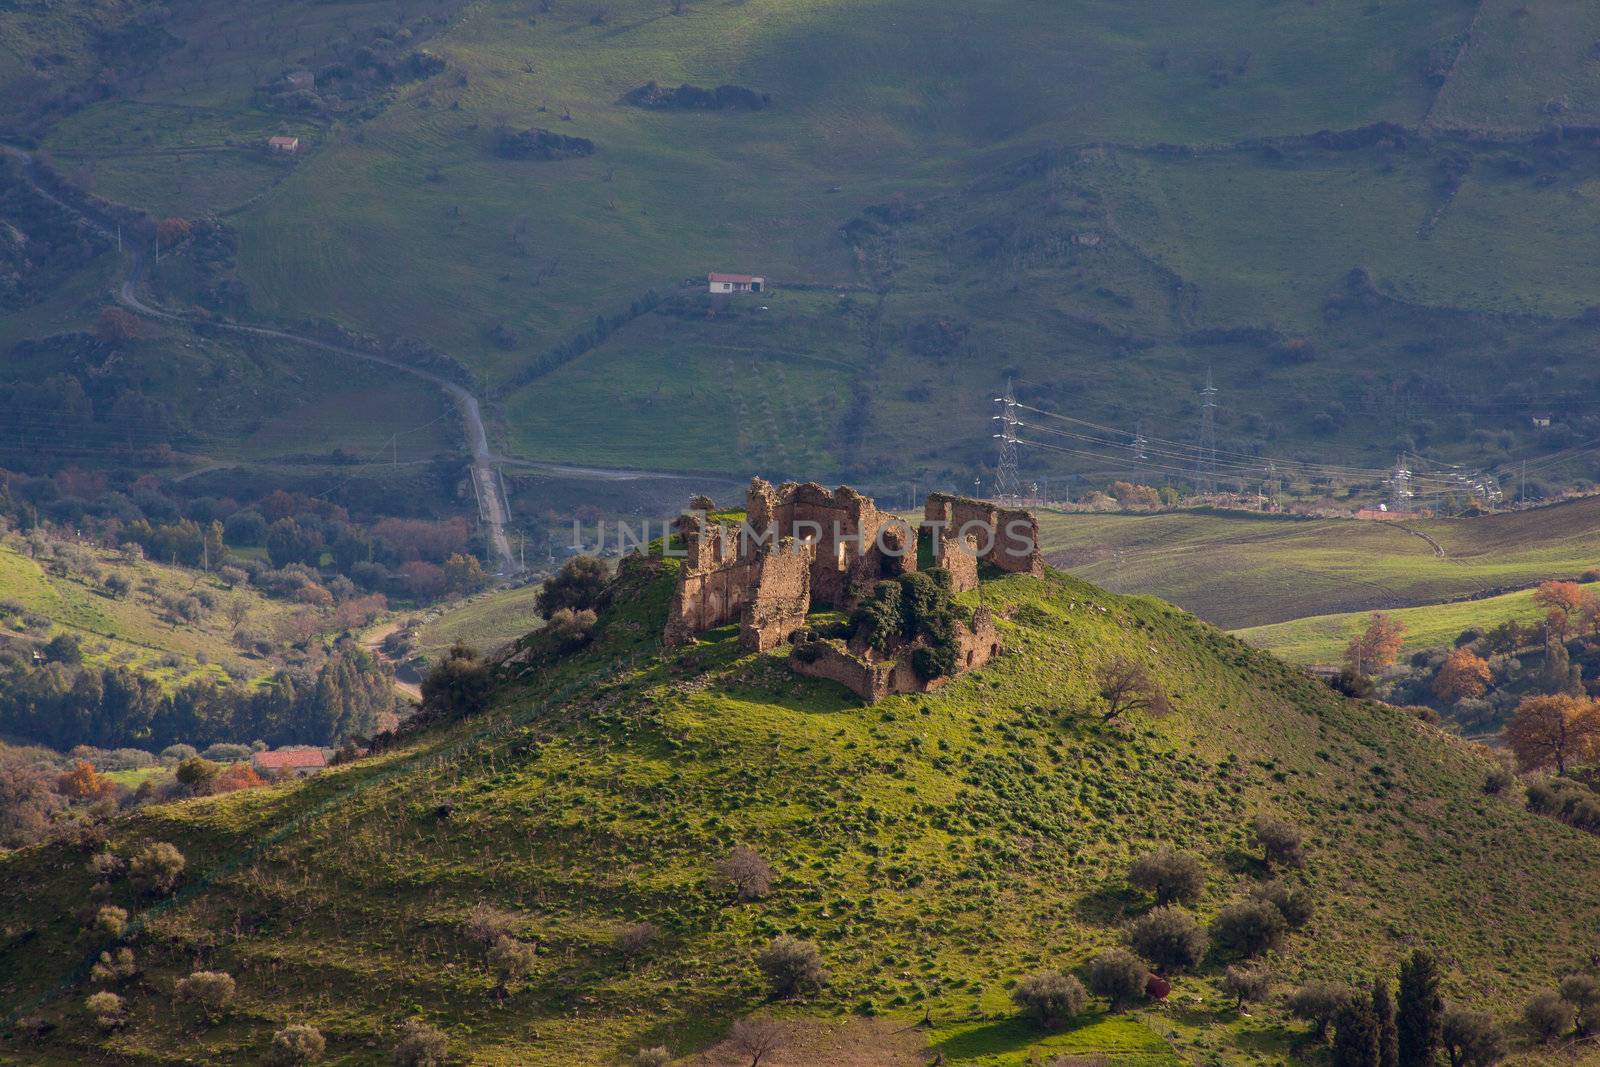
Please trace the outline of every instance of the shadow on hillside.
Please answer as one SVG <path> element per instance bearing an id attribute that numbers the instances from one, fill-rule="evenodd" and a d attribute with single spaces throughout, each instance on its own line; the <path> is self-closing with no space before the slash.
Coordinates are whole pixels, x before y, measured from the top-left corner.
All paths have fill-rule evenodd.
<path id="1" fill-rule="evenodd" d="M 1120 922 L 1141 908 L 1147 902 L 1144 896 L 1128 887 L 1112 884 L 1078 898 L 1073 905 L 1074 913 L 1083 921 L 1098 925 L 1108 925 Z"/>

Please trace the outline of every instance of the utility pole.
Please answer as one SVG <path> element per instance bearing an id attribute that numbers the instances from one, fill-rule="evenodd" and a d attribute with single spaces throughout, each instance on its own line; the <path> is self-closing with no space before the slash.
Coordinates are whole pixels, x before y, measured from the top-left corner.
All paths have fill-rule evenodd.
<path id="1" fill-rule="evenodd" d="M 1216 445 L 1214 413 L 1218 391 L 1214 384 L 1211 368 L 1208 364 L 1205 387 L 1201 390 L 1202 405 L 1199 446 L 1197 452 L 1195 485 L 1198 493 L 1211 493 L 1215 491 L 1215 475 Z"/>
<path id="2" fill-rule="evenodd" d="M 1391 481 L 1391 500 L 1393 507 L 1397 510 L 1406 510 L 1413 493 L 1410 487 L 1412 475 L 1406 464 L 1406 453 L 1401 453 L 1397 458 L 1395 471 Z"/>
<path id="3" fill-rule="evenodd" d="M 1016 430 L 1021 424 L 1017 417 L 1017 404 L 1011 379 L 1008 378 L 1004 396 L 995 398 L 995 402 L 1001 405 L 1001 413 L 991 418 L 1001 423 L 1001 432 L 993 436 L 1000 442 L 996 484 L 996 498 L 1001 502 L 1016 503 L 1022 493 L 1018 471 Z"/>

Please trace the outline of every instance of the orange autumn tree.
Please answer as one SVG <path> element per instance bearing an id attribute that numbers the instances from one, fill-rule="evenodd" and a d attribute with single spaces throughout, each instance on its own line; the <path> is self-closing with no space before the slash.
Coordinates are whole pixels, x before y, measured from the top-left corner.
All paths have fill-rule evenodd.
<path id="1" fill-rule="evenodd" d="M 77 760 L 73 770 L 60 775 L 57 780 L 57 791 L 63 795 L 75 800 L 92 800 L 101 798 L 116 789 L 114 783 L 107 777 L 98 773 L 89 761 Z"/>
<path id="2" fill-rule="evenodd" d="M 1485 692 L 1492 677 L 1488 662 L 1464 647 L 1451 652 L 1439 669 L 1433 682 L 1433 693 L 1442 700 L 1451 703 L 1478 696 Z"/>
<path id="3" fill-rule="evenodd" d="M 1540 584 L 1533 597 L 1534 602 L 1547 609 L 1547 619 L 1551 636 L 1564 643 L 1584 619 L 1593 620 L 1600 612 L 1600 603 L 1591 592 L 1578 583 L 1569 581 L 1547 581 Z"/>
<path id="4" fill-rule="evenodd" d="M 1393 665 L 1403 643 L 1404 624 L 1385 613 L 1378 612 L 1369 617 L 1366 629 L 1351 641 L 1345 652 L 1345 667 L 1356 675 L 1375 675 Z"/>
<path id="5" fill-rule="evenodd" d="M 1502 738 L 1515 756 L 1521 770 L 1537 770 L 1555 766 L 1558 774 L 1565 775 L 1569 766 L 1594 760 L 1600 752 L 1600 710 L 1593 701 L 1566 694 L 1533 696 L 1523 699 L 1502 732 Z"/>
<path id="6" fill-rule="evenodd" d="M 249 763 L 239 762 L 231 765 L 212 781 L 212 792 L 223 793 L 265 786 L 266 782 Z"/>

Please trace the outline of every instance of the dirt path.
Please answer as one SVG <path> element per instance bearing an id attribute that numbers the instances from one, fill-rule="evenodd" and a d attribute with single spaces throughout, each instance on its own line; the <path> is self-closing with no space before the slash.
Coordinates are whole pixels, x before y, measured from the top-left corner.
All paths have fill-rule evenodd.
<path id="1" fill-rule="evenodd" d="M 363 646 L 394 669 L 396 673 L 394 684 L 395 690 L 419 705 L 422 701 L 420 685 L 416 682 L 400 680 L 399 673 L 404 666 L 390 657 L 382 648 L 383 641 L 402 627 L 398 620 L 383 625 L 364 634 L 361 640 Z"/>

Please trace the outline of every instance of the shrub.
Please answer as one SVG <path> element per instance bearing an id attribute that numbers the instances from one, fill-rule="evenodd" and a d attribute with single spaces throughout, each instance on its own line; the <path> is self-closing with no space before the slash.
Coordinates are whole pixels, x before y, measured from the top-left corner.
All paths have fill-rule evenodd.
<path id="1" fill-rule="evenodd" d="M 1575 1014 L 1571 1005 L 1562 999 L 1560 995 L 1550 990 L 1536 995 L 1526 1004 L 1523 1014 L 1524 1021 L 1532 1036 L 1538 1040 L 1548 1043 L 1563 1034 L 1573 1023 Z"/>
<path id="2" fill-rule="evenodd" d="M 120 1025 L 125 1020 L 123 998 L 116 994 L 106 991 L 101 991 L 92 994 L 85 999 L 84 1006 L 87 1012 L 95 1017 L 97 1024 L 104 1029 L 110 1029 Z"/>
<path id="3" fill-rule="evenodd" d="M 175 887 L 186 865 L 185 856 L 173 845 L 166 842 L 155 842 L 147 845 L 134 855 L 129 865 L 129 876 L 135 887 L 143 892 L 162 894 L 168 893 Z"/>
<path id="4" fill-rule="evenodd" d="M 96 929 L 112 937 L 120 937 L 126 929 L 129 917 L 126 909 L 113 905 L 107 905 L 99 908 L 96 915 L 95 924 Z"/>
<path id="5" fill-rule="evenodd" d="M 550 619 L 556 611 L 564 608 L 579 611 L 593 608 L 607 581 L 605 564 L 595 557 L 579 555 L 567 560 L 556 575 L 545 582 L 537 597 L 537 608 L 544 619 Z"/>
<path id="6" fill-rule="evenodd" d="M 221 971 L 196 971 L 176 983 L 175 991 L 178 1001 L 196 1006 L 210 1018 L 219 1015 L 231 1001 L 236 991 L 236 983 L 230 975 Z"/>
<path id="7" fill-rule="evenodd" d="M 204 759 L 217 762 L 234 762 L 249 759 L 252 753 L 248 746 L 234 743 L 216 743 L 207 747 L 201 754 Z"/>
<path id="8" fill-rule="evenodd" d="M 743 845 L 733 847 L 729 855 L 715 863 L 715 872 L 720 883 L 734 888 L 740 900 L 752 900 L 761 898 L 769 892 L 772 880 L 772 868 L 753 848 Z"/>
<path id="9" fill-rule="evenodd" d="M 1256 887 L 1251 894 L 1252 899 L 1269 903 L 1277 909 L 1289 929 L 1297 929 L 1305 925 L 1311 918 L 1314 908 L 1311 889 L 1304 886 L 1291 886 L 1279 880 Z"/>
<path id="10" fill-rule="evenodd" d="M 443 1067 L 448 1051 L 448 1041 L 443 1032 L 418 1020 L 408 1020 L 401 1026 L 401 1036 L 392 1053 L 391 1060 L 398 1067 Z"/>
<path id="11" fill-rule="evenodd" d="M 1138 957 L 1123 949 L 1113 949 L 1102 953 L 1091 960 L 1088 969 L 1088 987 L 1093 993 L 1106 999 L 1113 1012 L 1119 1012 L 1137 1002 L 1144 996 L 1148 980 L 1148 968 Z"/>
<path id="12" fill-rule="evenodd" d="M 1452 1008 L 1443 1016 L 1442 1041 L 1452 1067 L 1491 1067 L 1505 1058 L 1507 1051 L 1505 1036 L 1493 1019 L 1485 1013 Z"/>
<path id="13" fill-rule="evenodd" d="M 516 913 L 481 902 L 469 911 L 465 932 L 471 940 L 487 945 L 491 945 L 503 936 L 509 936 L 515 933 L 519 924 L 519 917 Z"/>
<path id="14" fill-rule="evenodd" d="M 787 1041 L 787 1031 L 780 1023 L 771 1019 L 750 1017 L 736 1021 L 730 1029 L 727 1041 L 732 1050 L 750 1058 L 750 1067 L 757 1067 L 765 1056 L 780 1049 Z"/>
<path id="15" fill-rule="evenodd" d="M 1221 991 L 1227 996 L 1235 1000 L 1236 1008 L 1241 1010 L 1246 1002 L 1264 1001 L 1270 992 L 1271 982 L 1271 971 L 1261 964 L 1230 965 L 1224 973 L 1221 983 Z"/>
<path id="16" fill-rule="evenodd" d="M 660 934 L 659 928 L 655 924 L 646 921 L 627 924 L 616 931 L 613 937 L 614 946 L 625 955 L 631 957 L 642 954 L 656 942 Z"/>
<path id="17" fill-rule="evenodd" d="M 1558 985 L 1561 998 L 1573 1007 L 1578 1034 L 1587 1037 L 1596 1030 L 1596 1022 L 1600 1020 L 1600 979 L 1588 974 L 1578 973 L 1563 977 Z"/>
<path id="18" fill-rule="evenodd" d="M 1254 823 L 1253 829 L 1255 840 L 1264 853 L 1264 857 L 1269 868 L 1278 866 L 1297 867 L 1303 865 L 1303 835 L 1300 829 L 1281 819 L 1269 816 L 1259 816 Z"/>
<path id="19" fill-rule="evenodd" d="M 1313 1036 L 1319 1040 L 1325 1038 L 1327 1030 L 1342 1004 L 1349 994 L 1347 990 L 1328 982 L 1318 981 L 1302 985 L 1290 995 L 1287 1006 L 1294 1017 L 1310 1022 L 1313 1027 Z"/>
<path id="20" fill-rule="evenodd" d="M 792 996 L 804 990 L 818 988 L 826 982 L 827 973 L 816 946 L 810 942 L 787 935 L 779 935 L 757 957 L 757 965 L 767 979 L 774 995 L 780 997 Z"/>
<path id="21" fill-rule="evenodd" d="M 198 754 L 196 749 L 192 746 L 182 743 L 170 745 L 161 751 L 160 758 L 164 763 L 177 764 L 194 757 Z"/>
<path id="22" fill-rule="evenodd" d="M 1282 914 L 1274 904 L 1262 900 L 1250 900 L 1229 905 L 1212 921 L 1211 936 L 1223 947 L 1246 957 L 1254 957 L 1274 948 L 1281 942 L 1287 925 Z"/>
<path id="23" fill-rule="evenodd" d="M 1164 847 L 1155 852 L 1136 858 L 1129 867 L 1128 880 L 1132 886 L 1155 896 L 1158 905 L 1180 902 L 1192 904 L 1204 890 L 1205 876 L 1203 863 L 1197 855 Z"/>
<path id="24" fill-rule="evenodd" d="M 491 696 L 492 680 L 487 666 L 478 660 L 477 652 L 458 640 L 442 659 L 429 669 L 421 685 L 423 706 L 449 718 L 461 718 L 477 714 L 487 708 Z"/>
<path id="25" fill-rule="evenodd" d="M 632 1060 L 632 1067 L 667 1067 L 673 1058 L 672 1052 L 664 1045 L 638 1049 Z"/>
<path id="26" fill-rule="evenodd" d="M 566 608 L 560 608 L 551 614 L 546 630 L 561 646 L 563 651 L 569 651 L 582 647 L 592 639 L 597 616 L 593 610 L 585 609 L 576 611 Z"/>
<path id="27" fill-rule="evenodd" d="M 297 1023 L 285 1027 L 275 1032 L 266 1058 L 269 1067 L 301 1067 L 319 1062 L 325 1054 L 326 1042 L 319 1030 L 309 1024 Z"/>
<path id="28" fill-rule="evenodd" d="M 1159 969 L 1179 971 L 1197 964 L 1205 955 L 1208 938 L 1193 916 L 1182 908 L 1169 905 L 1155 908 L 1131 924 L 1128 931 L 1129 942 L 1134 951 Z"/>
<path id="29" fill-rule="evenodd" d="M 488 955 L 488 962 L 501 976 L 502 980 L 507 983 L 522 980 L 537 967 L 537 952 L 535 946 L 514 939 L 508 936 L 499 936 L 491 946 Z"/>
<path id="30" fill-rule="evenodd" d="M 131 949 L 124 947 L 113 953 L 109 951 L 102 952 L 98 960 L 91 968 L 90 976 L 93 981 L 105 983 L 126 981 L 138 973 L 134 954 Z"/>
<path id="31" fill-rule="evenodd" d="M 182 761 L 176 769 L 175 776 L 179 782 L 187 787 L 193 792 L 200 793 L 220 774 L 223 768 L 220 764 L 198 756 L 192 756 Z"/>
<path id="32" fill-rule="evenodd" d="M 1035 974 L 1024 978 L 1012 992 L 1012 1000 L 1028 1016 L 1048 1028 L 1058 1027 L 1085 1011 L 1088 995 L 1078 978 L 1058 971 Z"/>

